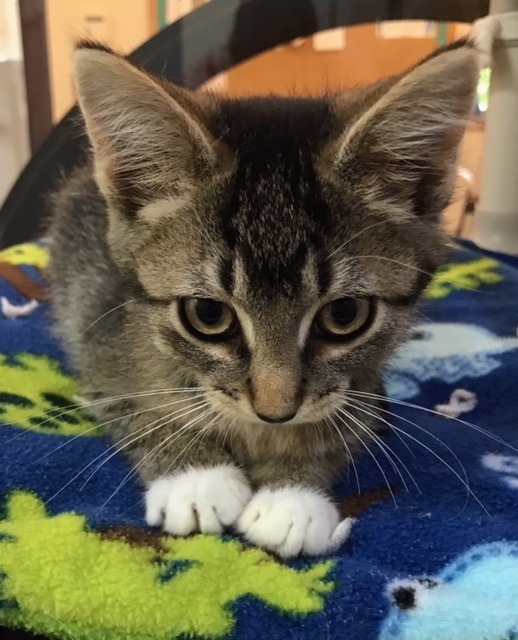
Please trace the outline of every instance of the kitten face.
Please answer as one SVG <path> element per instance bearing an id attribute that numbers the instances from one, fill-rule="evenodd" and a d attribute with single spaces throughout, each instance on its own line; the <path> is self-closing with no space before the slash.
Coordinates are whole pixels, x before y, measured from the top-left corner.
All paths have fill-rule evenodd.
<path id="1" fill-rule="evenodd" d="M 181 368 L 189 380 L 205 389 L 214 408 L 248 423 L 313 423 L 328 417 L 342 402 L 347 388 L 371 389 L 376 385 L 382 364 L 406 332 L 417 299 L 443 257 L 444 243 L 437 219 L 451 196 L 457 147 L 472 106 L 477 70 L 476 56 L 465 48 L 444 52 L 399 78 L 391 78 L 365 90 L 321 100 L 272 99 L 212 102 L 151 78 L 121 59 L 103 51 L 79 50 L 76 66 L 78 93 L 95 154 L 97 180 L 109 208 L 109 240 L 114 258 L 141 290 L 137 297 L 142 332 L 152 332 L 164 368 Z M 121 112 L 118 100 L 122 92 L 127 98 L 126 110 Z"/>
<path id="2" fill-rule="evenodd" d="M 251 158 L 241 159 L 247 166 L 247 179 L 241 183 L 234 172 L 213 195 L 212 206 L 202 201 L 175 214 L 174 220 L 165 220 L 139 252 L 137 275 L 145 291 L 164 302 L 163 309 L 151 309 L 156 342 L 166 358 L 180 359 L 199 385 L 208 390 L 208 396 L 215 407 L 234 417 L 264 424 L 264 417 L 279 423 L 295 413 L 289 423 L 316 422 L 330 415 L 343 401 L 343 395 L 351 383 L 364 387 L 366 380 L 375 378 L 384 359 L 406 327 L 416 291 L 422 288 L 418 269 L 432 270 L 434 263 L 418 257 L 406 237 L 413 232 L 409 225 L 395 226 L 390 219 L 369 217 L 367 208 L 349 213 L 349 224 L 342 224 L 343 206 L 331 184 L 315 172 L 312 154 L 307 148 L 289 157 L 262 155 L 273 171 L 260 171 Z M 222 302 L 216 314 L 228 309 L 232 319 L 228 333 L 223 319 L 222 335 L 199 332 L 184 312 L 187 304 L 195 315 L 194 300 Z M 341 300 L 350 323 L 336 329 L 337 335 L 320 326 L 328 307 Z M 367 234 L 366 226 L 378 224 L 379 233 Z M 382 240 L 393 235 L 397 250 Z M 404 266 L 390 262 L 397 258 Z M 209 224 L 197 225 L 199 218 Z"/>

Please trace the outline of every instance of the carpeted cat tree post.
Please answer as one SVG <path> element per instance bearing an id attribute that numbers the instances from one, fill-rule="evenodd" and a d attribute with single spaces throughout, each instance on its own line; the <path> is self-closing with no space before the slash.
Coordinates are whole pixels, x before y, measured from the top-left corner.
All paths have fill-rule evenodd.
<path id="1" fill-rule="evenodd" d="M 481 197 L 475 218 L 474 241 L 483 248 L 511 254 L 518 255 L 518 0 L 491 0 L 490 13 L 498 18 L 501 26 L 495 42 L 488 111 L 486 118 L 486 136 Z"/>

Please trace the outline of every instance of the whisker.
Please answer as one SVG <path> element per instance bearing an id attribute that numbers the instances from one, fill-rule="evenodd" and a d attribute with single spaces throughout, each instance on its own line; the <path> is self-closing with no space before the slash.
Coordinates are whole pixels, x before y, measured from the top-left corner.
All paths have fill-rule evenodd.
<path id="1" fill-rule="evenodd" d="M 25 428 L 6 442 L 9 443 L 42 426 L 52 420 L 58 419 L 65 415 L 79 411 L 84 410 L 90 407 L 112 402 L 116 400 L 139 398 L 153 395 L 195 392 L 209 394 L 210 390 L 205 391 L 198 387 L 183 388 L 185 389 L 180 388 L 151 391 L 139 392 L 108 397 L 80 404 L 76 403 L 68 405 L 60 408 L 70 410 L 63 411 L 56 415 L 55 412 L 59 410 L 55 408 L 43 413 L 29 415 L 28 419 L 41 417 L 52 414 L 50 418 L 30 428 Z"/>
<path id="2" fill-rule="evenodd" d="M 165 472 L 160 475 L 167 476 L 176 462 L 180 457 L 185 455 L 193 444 L 208 432 L 208 431 L 214 422 L 221 417 L 222 413 L 218 413 L 205 427 L 196 434 L 191 442 L 186 445 L 182 450 L 171 462 L 168 466 Z M 165 443 L 161 443 L 162 446 Z"/>
<path id="3" fill-rule="evenodd" d="M 518 449 L 514 447 L 506 441 L 477 425 L 430 408 L 424 407 L 419 405 L 372 393 L 368 392 L 352 391 L 348 391 L 352 396 L 365 397 L 373 399 L 379 399 L 388 400 L 392 403 L 410 408 L 419 410 L 436 415 L 440 417 L 449 419 L 465 426 L 469 427 L 515 452 L 518 453 Z"/>
<path id="4" fill-rule="evenodd" d="M 405 463 L 402 460 L 387 443 L 383 443 L 391 453 L 399 462 L 412 481 L 418 492 L 422 494 L 422 492 L 417 482 Z M 368 411 L 360 406 L 358 404 L 365 404 L 354 400 L 351 406 L 376 419 L 380 420 L 388 426 L 392 431 L 392 425 L 386 420 L 374 412 Z M 400 434 L 395 432 L 395 434 L 405 446 L 409 449 L 408 445 L 405 443 Z M 375 433 L 366 425 L 364 425 L 373 435 Z M 377 409 L 376 405 L 371 405 L 373 409 Z M 410 450 L 410 451 L 415 459 L 415 454 Z"/>
<path id="5" fill-rule="evenodd" d="M 361 495 L 361 489 L 358 471 L 353 457 L 350 449 L 340 429 L 334 420 L 332 416 L 329 416 L 329 419 L 336 432 L 337 432 L 343 443 L 350 463 L 352 463 L 348 465 L 349 470 L 352 465 L 356 480 L 358 492 L 358 495 Z"/>
<path id="6" fill-rule="evenodd" d="M 197 405 L 188 409 L 182 409 L 165 416 L 163 416 L 152 422 L 146 426 L 156 425 L 153 428 L 137 438 L 126 444 L 112 453 L 95 468 L 86 479 L 78 491 L 82 491 L 95 474 L 112 458 L 133 443 L 168 424 L 173 418 L 177 420 L 196 411 L 199 411 L 204 404 L 208 404 L 202 401 Z"/>
<path id="7" fill-rule="evenodd" d="M 348 424 L 344 421 L 344 416 L 335 414 L 338 419 L 352 432 L 373 459 L 375 463 L 380 471 L 386 483 L 388 489 L 390 493 L 396 509 L 398 508 L 398 504 L 385 472 L 380 464 L 377 459 L 375 455 L 355 430 Z M 351 417 L 350 414 L 346 413 L 347 417 Z"/>
<path id="8" fill-rule="evenodd" d="M 139 463 L 137 463 L 132 471 L 133 472 L 139 469 L 143 466 L 145 460 L 154 453 L 164 448 L 166 444 L 172 444 L 182 437 L 182 436 L 194 426 L 204 419 L 213 412 L 213 408 L 208 408 L 200 415 L 195 417 L 186 424 L 181 427 L 178 431 L 174 432 L 161 441 L 147 453 Z"/>
<path id="9" fill-rule="evenodd" d="M 217 414 L 210 423 L 201 429 L 179 454 L 175 457 L 169 465 L 167 471 L 169 474 L 169 471 L 181 457 L 185 457 L 192 448 L 198 441 L 200 446 L 203 439 L 207 434 L 209 429 L 212 425 L 219 418 Z"/>
<path id="10" fill-rule="evenodd" d="M 169 436 L 152 449 L 143 457 L 141 461 L 130 470 L 112 493 L 101 506 L 96 510 L 99 512 L 103 510 L 114 496 L 125 486 L 130 479 L 136 475 L 138 471 L 144 464 L 146 459 L 158 449 L 162 448 L 172 440 L 173 443 L 185 431 L 189 430 L 211 413 L 212 409 L 208 409 L 206 412 L 195 418 L 181 428 L 179 433 L 174 433 Z M 172 437 L 176 435 L 176 439 Z"/>
<path id="11" fill-rule="evenodd" d="M 387 452 L 392 450 L 384 443 L 378 435 L 370 429 L 367 425 L 357 418 L 351 413 L 347 412 L 343 407 L 337 410 L 343 414 L 352 419 L 355 423 L 360 428 L 375 442 L 387 459 L 393 469 L 397 474 L 401 480 L 405 491 L 409 492 L 408 486 L 402 474 L 397 465 L 392 458 L 392 456 Z M 405 468 L 405 466 L 397 455 L 396 457 Z"/>
<path id="12" fill-rule="evenodd" d="M 374 223 L 369 225 L 361 230 L 355 234 L 350 238 L 349 238 L 336 249 L 327 256 L 327 260 L 331 259 L 334 255 L 343 249 L 355 239 L 364 233 L 374 228 L 383 224 L 387 224 L 391 220 L 388 216 L 387 218 L 378 221 Z"/>
<path id="13" fill-rule="evenodd" d="M 321 447 L 322 451 L 325 447 L 324 431 L 321 422 L 319 421 L 314 425 L 317 430 L 319 437 Z"/>
<path id="14" fill-rule="evenodd" d="M 228 423 L 225 430 L 220 430 L 217 435 L 215 444 L 217 449 L 220 445 L 220 442 L 224 446 L 229 433 L 230 433 L 231 424 L 235 424 L 236 418 L 232 418 Z M 223 414 L 218 411 L 218 415 L 220 419 L 223 418 Z"/>
<path id="15" fill-rule="evenodd" d="M 416 457 L 414 453 L 410 447 L 398 433 L 394 432 L 394 434 L 405 448 L 406 448 L 410 455 L 414 458 Z M 342 394 L 339 394 L 335 392 L 335 393 L 331 394 L 337 396 L 338 398 L 345 399 L 349 402 L 351 398 Z M 390 423 L 386 422 L 386 423 L 389 428 L 391 427 Z M 376 406 L 371 404 L 372 408 L 379 408 Z M 381 406 L 380 409 L 381 411 Z"/>
<path id="16" fill-rule="evenodd" d="M 403 421 L 423 432 L 429 437 L 437 442 L 445 448 L 452 456 L 458 464 L 463 474 L 467 486 L 470 490 L 469 478 L 466 470 L 460 459 L 453 449 L 440 438 L 425 428 L 413 421 L 381 407 L 360 401 L 356 399 L 352 402 L 368 407 L 369 407 L 390 415 L 393 417 Z M 466 501 L 464 506 L 458 515 L 461 515 L 467 506 L 470 494 L 468 489 L 466 496 Z M 393 424 L 386 422 L 389 427 L 394 431 L 395 435 L 399 435 Z"/>
<path id="17" fill-rule="evenodd" d="M 173 401 L 133 412 L 121 415 L 101 423 L 97 424 L 86 432 L 77 435 L 66 441 L 42 457 L 37 460 L 34 464 L 37 464 L 43 461 L 64 447 L 83 437 L 85 433 L 94 429 L 101 429 L 114 422 L 127 419 L 148 412 L 182 403 L 190 402 L 193 398 L 184 398 L 180 400 Z"/>
<path id="18" fill-rule="evenodd" d="M 83 337 L 90 329 L 107 316 L 117 310 L 135 301 L 133 298 L 120 304 L 103 314 L 90 324 L 81 334 Z"/>
<path id="19" fill-rule="evenodd" d="M 356 403 L 374 409 L 375 411 L 384 413 L 401 420 L 413 426 L 424 433 L 444 447 L 452 456 L 458 464 L 463 474 L 466 486 L 468 490 L 466 502 L 464 507 L 460 513 L 462 513 L 466 507 L 469 499 L 470 491 L 469 479 L 465 468 L 460 459 L 453 449 L 437 436 L 425 428 L 415 422 L 382 407 L 361 401 L 356 398 L 354 400 L 350 397 L 344 396 L 340 396 L 348 402 L 352 400 Z M 399 436 L 402 441 L 402 437 L 394 427 L 394 425 L 384 420 L 385 423 L 393 430 L 394 434 Z M 377 399 L 387 399 L 380 395 Z M 379 394 L 371 394 L 376 396 Z M 354 391 L 355 395 L 358 392 Z M 380 420 L 382 418 L 378 416 Z"/>
<path id="20" fill-rule="evenodd" d="M 466 489 L 469 495 L 471 495 L 487 515 L 491 518 L 491 515 L 475 493 L 471 489 L 466 471 L 460 460 L 450 447 L 439 438 L 421 426 L 413 423 L 415 427 L 425 432 L 428 436 L 442 444 L 454 457 L 459 464 L 465 477 L 465 479 L 440 455 L 421 441 L 402 429 L 391 424 L 391 428 L 399 432 L 413 441 L 430 453 L 449 469 L 462 484 Z M 394 414 L 397 418 L 405 419 Z"/>
<path id="21" fill-rule="evenodd" d="M 430 272 L 421 269 L 413 265 L 407 264 L 391 258 L 385 256 L 373 255 L 362 255 L 360 256 L 348 256 L 343 258 L 335 264 L 340 267 L 344 263 L 356 260 L 365 259 L 375 259 L 382 260 L 402 266 L 432 277 L 434 274 Z"/>
<path id="22" fill-rule="evenodd" d="M 117 449 L 116 454 L 125 448 L 163 425 L 159 425 L 159 427 L 155 427 L 148 432 L 147 429 L 158 421 L 154 421 L 148 424 L 134 432 L 126 436 L 119 441 L 110 446 L 108 449 L 97 456 L 77 473 L 64 485 L 45 502 L 46 506 L 53 500 L 65 489 L 77 479 L 98 460 L 114 449 Z M 131 442 L 127 442 L 123 447 L 119 447 L 121 443 L 126 441 L 131 438 Z M 134 436 L 139 433 L 143 435 Z M 168 415 L 166 419 L 171 419 Z M 146 431 L 146 433 L 142 434 L 142 431 Z M 160 418 L 162 421 L 164 418 Z"/>

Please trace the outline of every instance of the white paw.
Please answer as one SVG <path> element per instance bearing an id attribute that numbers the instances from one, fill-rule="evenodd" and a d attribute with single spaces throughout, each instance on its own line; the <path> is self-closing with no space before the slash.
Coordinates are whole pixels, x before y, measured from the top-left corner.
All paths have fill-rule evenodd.
<path id="1" fill-rule="evenodd" d="M 237 528 L 249 541 L 285 557 L 294 557 L 301 553 L 309 555 L 318 555 L 328 553 L 338 548 L 348 537 L 354 520 L 349 518 L 341 521 L 337 508 L 329 499 L 317 491 L 300 487 L 291 487 L 274 490 L 261 489 L 252 499 L 237 522 Z"/>
<path id="2" fill-rule="evenodd" d="M 221 465 L 210 468 L 193 468 L 175 475 L 160 478 L 152 482 L 146 494 L 146 521 L 151 526 L 162 526 L 164 530 L 172 534 L 181 536 L 200 531 L 204 533 L 220 533 L 225 527 L 234 523 L 250 500 L 252 493 L 244 474 L 234 465 Z"/>

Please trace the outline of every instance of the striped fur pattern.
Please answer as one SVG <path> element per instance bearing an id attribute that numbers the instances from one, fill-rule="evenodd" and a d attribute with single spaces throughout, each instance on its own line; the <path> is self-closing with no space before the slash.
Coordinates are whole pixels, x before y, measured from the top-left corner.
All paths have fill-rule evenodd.
<path id="1" fill-rule="evenodd" d="M 110 436 L 128 456 L 146 483 L 187 468 L 239 465 L 252 488 L 302 486 L 327 492 L 354 455 L 379 427 L 347 406 L 347 391 L 379 392 L 383 364 L 408 332 L 418 298 L 446 253 L 439 217 L 452 195 L 458 146 L 472 111 L 479 67 L 476 52 L 463 41 L 442 50 L 400 76 L 388 78 L 372 86 L 321 98 L 281 98 L 272 96 L 235 100 L 193 93 L 152 77 L 110 50 L 84 42 L 75 54 L 75 81 L 92 149 L 92 161 L 69 176 L 53 199 L 51 281 L 59 331 L 77 369 L 87 398 Z M 227 341 L 202 341 L 186 330 L 179 312 L 179 300 L 194 297 L 218 299 L 233 309 L 240 329 Z M 330 341 L 312 332 L 315 315 L 326 303 L 344 297 L 369 299 L 374 310 L 368 326 L 351 341 Z M 296 415 L 286 423 L 268 424 L 257 415 Z M 344 405 L 351 417 L 344 420 Z"/>

